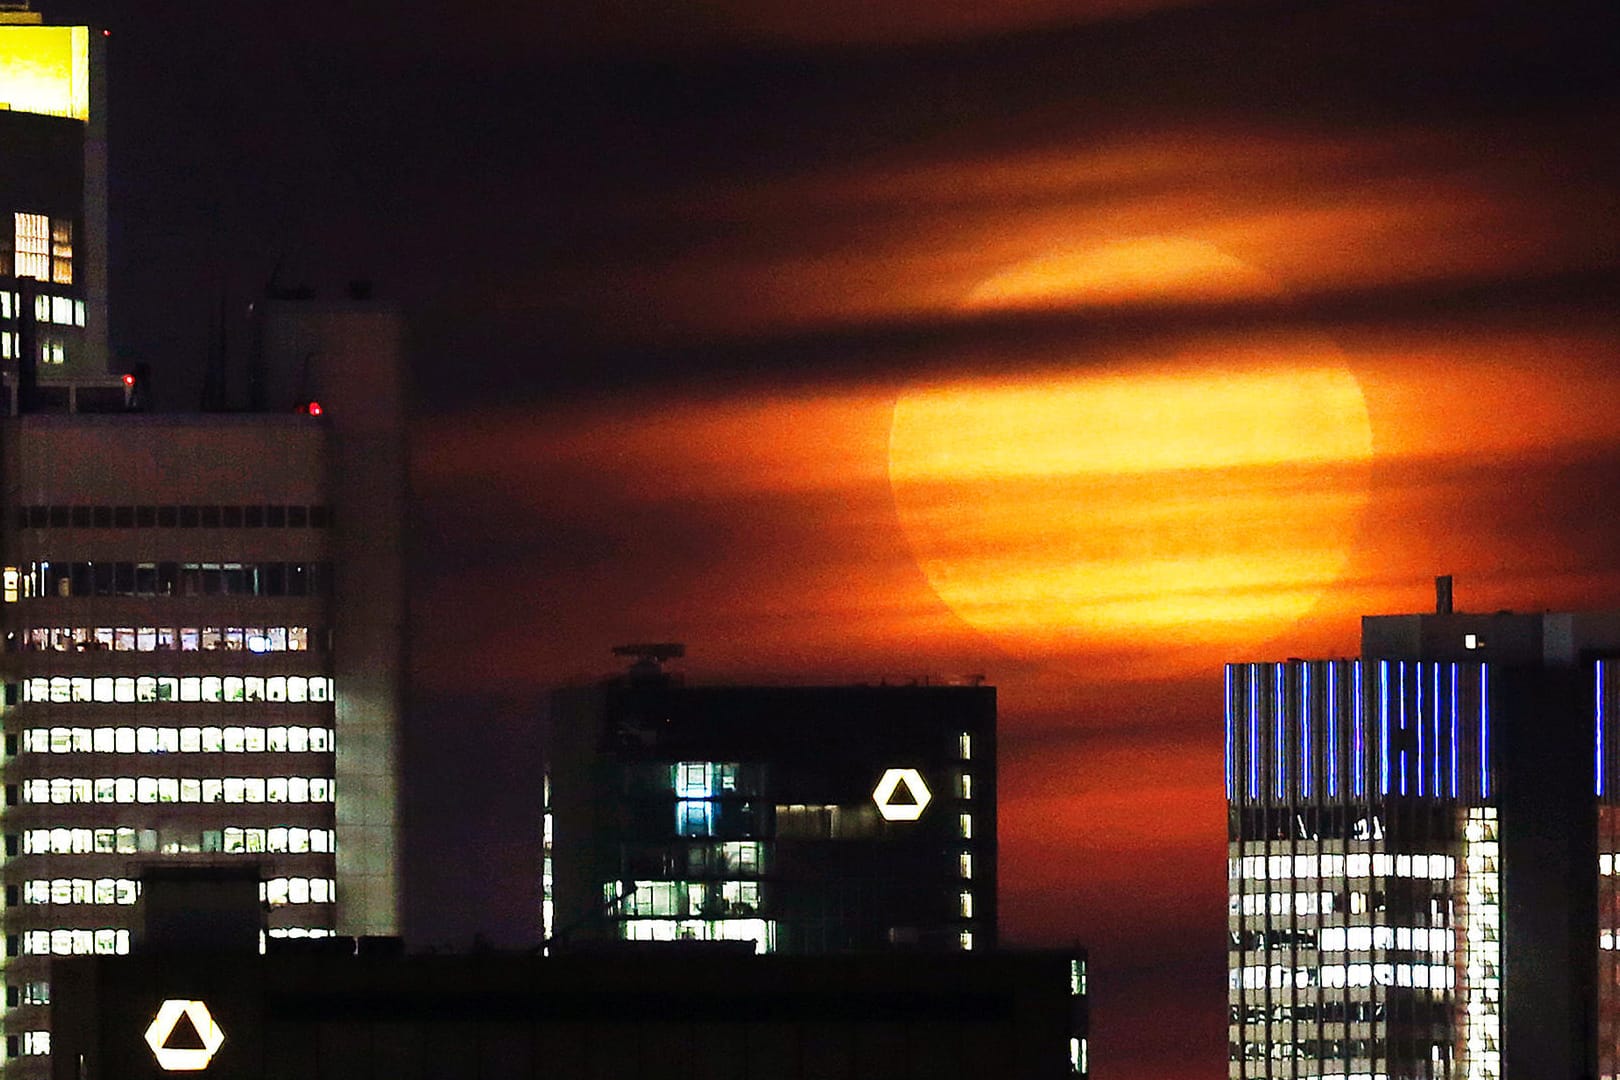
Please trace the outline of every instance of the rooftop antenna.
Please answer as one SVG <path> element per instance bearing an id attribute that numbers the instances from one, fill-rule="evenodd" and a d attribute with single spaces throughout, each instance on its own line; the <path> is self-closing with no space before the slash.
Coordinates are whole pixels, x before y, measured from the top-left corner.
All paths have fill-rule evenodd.
<path id="1" fill-rule="evenodd" d="M 663 664 L 670 660 L 683 658 L 685 654 L 685 643 L 665 642 L 663 643 L 642 643 L 613 646 L 612 653 L 617 656 L 634 658 L 635 662 L 631 666 L 629 674 L 633 677 L 657 676 L 663 674 Z"/>

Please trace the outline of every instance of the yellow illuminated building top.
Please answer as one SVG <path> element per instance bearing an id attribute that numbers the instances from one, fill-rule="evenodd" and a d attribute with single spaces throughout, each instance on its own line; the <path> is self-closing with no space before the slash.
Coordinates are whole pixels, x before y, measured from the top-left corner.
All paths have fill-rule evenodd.
<path id="1" fill-rule="evenodd" d="M 86 122 L 89 117 L 89 27 L 66 27 L 35 25 L 0 24 L 0 109 L 74 118 Z"/>

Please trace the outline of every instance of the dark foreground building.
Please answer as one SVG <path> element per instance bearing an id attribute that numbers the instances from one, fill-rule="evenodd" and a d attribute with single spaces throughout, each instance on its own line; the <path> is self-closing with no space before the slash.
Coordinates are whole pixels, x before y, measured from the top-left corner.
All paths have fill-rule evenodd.
<path id="1" fill-rule="evenodd" d="M 54 1076 L 62 1080 L 118 1080 L 165 1075 L 155 1051 L 191 1051 L 214 1080 L 306 1080 L 310 1078 L 612 1080 L 635 1077 L 771 1080 L 804 1077 L 939 1080 L 1014 1077 L 1024 1080 L 1072 1078 L 1071 1041 L 1083 1036 L 1084 1003 L 1071 994 L 1071 960 L 1054 955 L 1018 954 L 813 957 L 757 957 L 743 947 L 705 944 L 642 945 L 568 956 L 356 956 L 346 955 L 272 951 L 268 956 L 141 954 L 63 959 L 56 963 Z M 297 944 L 332 949 L 347 939 Z"/>
<path id="2" fill-rule="evenodd" d="M 1226 783 L 1229 806 L 1229 1076 L 1349 1079 L 1583 1080 L 1617 1073 L 1616 790 L 1620 775 L 1614 707 L 1620 684 L 1620 614 L 1464 614 L 1451 611 L 1449 579 L 1441 579 L 1436 614 L 1365 618 L 1361 659 L 1232 664 L 1226 668 Z"/>
<path id="3" fill-rule="evenodd" d="M 558 690 L 551 699 L 547 761 L 545 938 L 561 947 L 606 940 L 752 941 L 757 951 L 799 954 L 894 950 L 977 951 L 994 948 L 996 937 L 996 812 L 995 689 L 984 686 L 689 686 L 661 669 L 661 660 L 680 653 L 675 645 L 621 649 L 641 658 L 629 674 L 594 686 Z"/>

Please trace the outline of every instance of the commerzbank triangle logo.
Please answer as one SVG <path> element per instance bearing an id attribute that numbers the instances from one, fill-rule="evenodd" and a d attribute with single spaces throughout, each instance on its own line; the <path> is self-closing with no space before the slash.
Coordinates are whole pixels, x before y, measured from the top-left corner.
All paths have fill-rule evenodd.
<path id="1" fill-rule="evenodd" d="M 212 1059 L 224 1042 L 223 1032 L 212 1017 L 206 1004 L 199 1000 L 168 999 L 164 1002 L 143 1036 L 161 1068 L 167 1071 L 199 1071 L 207 1069 Z"/>
<path id="2" fill-rule="evenodd" d="M 888 821 L 917 821 L 931 800 L 931 793 L 916 768 L 891 768 L 886 770 L 873 792 L 872 797 L 882 817 Z"/>

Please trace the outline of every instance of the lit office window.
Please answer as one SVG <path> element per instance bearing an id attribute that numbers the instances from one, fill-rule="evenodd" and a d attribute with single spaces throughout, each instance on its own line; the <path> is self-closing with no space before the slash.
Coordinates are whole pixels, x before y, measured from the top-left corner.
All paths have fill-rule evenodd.
<path id="1" fill-rule="evenodd" d="M 19 278 L 32 278 L 42 281 L 51 281 L 51 228 L 49 218 L 45 215 L 16 212 L 14 216 L 14 260 L 13 275 Z"/>
<path id="2" fill-rule="evenodd" d="M 50 249 L 52 260 L 51 281 L 60 284 L 73 284 L 73 244 L 72 221 L 67 219 L 53 218 L 50 223 L 51 233 Z"/>
<path id="3" fill-rule="evenodd" d="M 959 913 L 962 918 L 973 918 L 974 912 L 973 894 L 971 890 L 964 890 L 959 893 Z"/>
<path id="4" fill-rule="evenodd" d="M 970 931 L 962 931 L 959 935 L 959 944 L 962 951 L 972 951 L 974 943 L 974 934 Z"/>
<path id="5" fill-rule="evenodd" d="M 959 855 L 959 876 L 967 881 L 973 879 L 973 857 L 971 852 L 961 852 Z"/>
<path id="6" fill-rule="evenodd" d="M 971 813 L 961 813 L 959 816 L 959 836 L 963 839 L 972 839 L 973 833 L 973 821 Z"/>
<path id="7" fill-rule="evenodd" d="M 972 756 L 972 739 L 969 733 L 963 732 L 958 737 L 958 755 L 961 760 L 971 760 Z"/>

